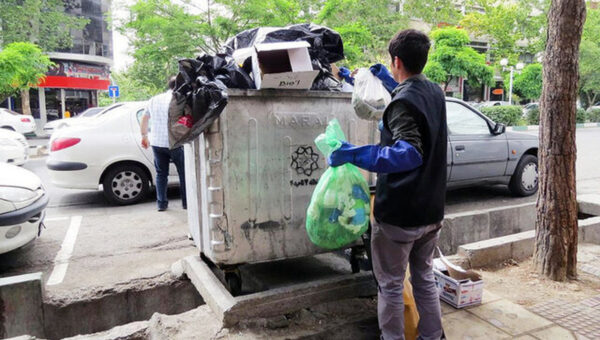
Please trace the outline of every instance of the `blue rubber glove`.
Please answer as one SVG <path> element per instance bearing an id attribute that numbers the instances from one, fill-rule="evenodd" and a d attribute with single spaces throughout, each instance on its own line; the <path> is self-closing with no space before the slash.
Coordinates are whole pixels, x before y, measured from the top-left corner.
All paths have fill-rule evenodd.
<path id="1" fill-rule="evenodd" d="M 394 145 L 385 147 L 377 145 L 356 146 L 342 141 L 342 146 L 331 154 L 328 159 L 328 164 L 334 167 L 342 165 L 346 163 L 351 163 L 356 166 L 371 172 L 382 173 L 394 173 L 410 171 L 422 165 L 422 156 L 412 145 L 402 140 L 398 140 Z"/>
<path id="2" fill-rule="evenodd" d="M 381 64 L 376 64 L 370 67 L 371 73 L 382 81 L 382 83 L 387 90 L 388 90 L 391 94 L 398 84 L 385 66 Z"/>
<path id="3" fill-rule="evenodd" d="M 352 85 L 354 85 L 354 78 L 350 76 L 351 73 L 349 69 L 345 67 L 340 67 L 339 70 L 338 75 L 343 78 L 348 83 Z"/>

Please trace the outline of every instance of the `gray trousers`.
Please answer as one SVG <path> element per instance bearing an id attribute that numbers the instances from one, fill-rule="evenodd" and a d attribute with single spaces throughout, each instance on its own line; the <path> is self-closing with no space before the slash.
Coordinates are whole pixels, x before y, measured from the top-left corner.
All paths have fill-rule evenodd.
<path id="1" fill-rule="evenodd" d="M 414 228 L 402 228 L 372 220 L 371 250 L 372 252 L 373 270 L 379 286 L 378 297 L 378 320 L 383 340 L 404 340 L 404 317 L 403 284 L 408 263 L 410 263 L 411 278 L 416 305 L 420 317 L 418 326 L 419 340 L 440 339 L 442 335 L 441 310 L 439 299 L 432 268 L 434 250 L 439 237 L 440 223 Z"/>

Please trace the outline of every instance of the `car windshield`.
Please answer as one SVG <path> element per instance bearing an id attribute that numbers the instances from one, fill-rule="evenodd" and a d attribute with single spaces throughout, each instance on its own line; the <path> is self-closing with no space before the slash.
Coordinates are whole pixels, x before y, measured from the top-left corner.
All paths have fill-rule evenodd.
<path id="1" fill-rule="evenodd" d="M 110 107 L 103 111 L 99 114 L 93 117 L 94 122 L 103 122 L 114 117 L 120 116 L 126 112 L 132 112 L 136 111 L 140 108 L 134 104 L 117 104 Z"/>
<path id="2" fill-rule="evenodd" d="M 97 108 L 89 108 L 79 115 L 79 117 L 91 117 L 96 115 L 105 109 L 106 108 L 99 108 L 95 107 Z"/>

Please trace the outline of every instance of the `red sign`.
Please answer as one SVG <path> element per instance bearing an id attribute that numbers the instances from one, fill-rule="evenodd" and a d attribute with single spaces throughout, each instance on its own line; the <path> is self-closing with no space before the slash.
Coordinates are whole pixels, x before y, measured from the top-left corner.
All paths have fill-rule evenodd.
<path id="1" fill-rule="evenodd" d="M 492 90 L 492 94 L 497 95 L 502 95 L 504 92 L 504 90 L 500 88 Z"/>
<path id="2" fill-rule="evenodd" d="M 37 87 L 50 88 L 63 88 L 74 89 L 97 90 L 108 90 L 108 86 L 110 85 L 110 80 L 98 79 L 81 78 L 62 76 L 47 76 Z"/>

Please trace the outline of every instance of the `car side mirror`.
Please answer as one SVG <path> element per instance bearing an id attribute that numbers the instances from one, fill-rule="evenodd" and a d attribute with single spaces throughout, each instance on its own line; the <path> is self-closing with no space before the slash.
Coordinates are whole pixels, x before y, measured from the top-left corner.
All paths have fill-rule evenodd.
<path id="1" fill-rule="evenodd" d="M 506 129 L 506 127 L 504 124 L 500 123 L 496 123 L 493 129 L 493 134 L 495 135 L 499 135 L 505 133 Z"/>

